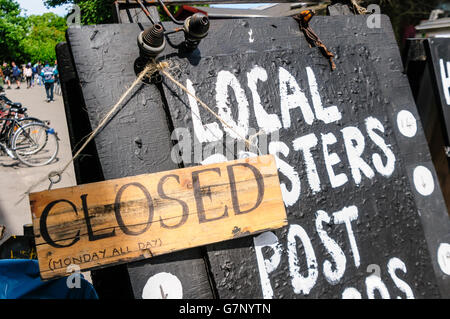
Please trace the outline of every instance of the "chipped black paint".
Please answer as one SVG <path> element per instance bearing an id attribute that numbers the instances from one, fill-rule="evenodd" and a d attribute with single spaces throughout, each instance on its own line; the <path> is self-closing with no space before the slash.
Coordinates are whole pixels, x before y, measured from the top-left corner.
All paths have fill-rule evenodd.
<path id="1" fill-rule="evenodd" d="M 250 116 L 250 127 L 258 128 L 252 106 L 252 94 L 247 85 L 247 74 L 255 64 L 265 69 L 269 78 L 267 82 L 258 82 L 258 92 L 265 110 L 281 118 L 278 68 L 283 67 L 293 75 L 311 103 L 305 67 L 311 67 L 315 73 L 324 106 L 337 105 L 342 114 L 342 120 L 328 124 L 315 120 L 312 125 L 307 125 L 300 111 L 291 111 L 291 128 L 280 130 L 280 140 L 290 148 L 289 156 L 281 158 L 292 166 L 299 175 L 301 183 L 301 198 L 292 206 L 287 208 L 289 224 L 303 227 L 311 241 L 317 260 L 319 275 L 309 294 L 295 292 L 291 283 L 291 267 L 288 261 L 288 228 L 275 232 L 282 250 L 281 262 L 269 276 L 274 298 L 341 298 L 345 288 L 354 287 L 367 298 L 365 279 L 371 275 L 371 265 L 379 265 L 381 279 L 387 287 L 391 298 L 406 296 L 394 283 L 386 266 L 393 257 L 398 258 L 406 264 L 407 273 L 396 272 L 411 288 L 416 298 L 448 296 L 447 279 L 434 275 L 436 251 L 429 252 L 419 215 L 424 205 L 435 210 L 445 210 L 438 185 L 429 204 L 425 204 L 416 191 L 411 177 L 413 168 L 421 163 L 433 171 L 421 128 L 413 140 L 406 143 L 396 127 L 396 113 L 404 108 L 417 115 L 409 88 L 403 74 L 397 46 L 388 20 L 384 16 L 381 29 L 368 29 L 363 17 L 318 17 L 311 25 L 331 50 L 336 53 L 337 70 L 330 73 L 328 63 L 316 49 L 310 49 L 292 19 L 258 19 L 212 23 L 209 36 L 191 56 L 175 53 L 164 56 L 178 67 L 170 71 L 185 85 L 188 78 L 192 81 L 197 96 L 215 110 L 216 80 L 219 71 L 230 71 L 239 81 L 249 102 Z M 244 239 L 208 246 L 208 256 L 220 298 L 251 298 L 263 296 L 261 287 L 253 283 L 261 281 L 252 240 Z M 393 151 L 396 161 L 394 173 L 387 178 L 376 171 L 373 180 L 363 176 L 359 187 L 353 181 L 340 131 L 346 127 L 355 126 L 364 134 L 366 145 L 362 158 L 373 168 L 372 155 L 381 151 L 368 137 L 364 125 L 368 117 L 373 117 L 383 124 L 384 132 L 380 135 Z M 354 204 L 358 210 L 358 218 L 352 224 L 361 260 L 360 265 L 356 266 L 345 226 L 332 223 L 323 225 L 325 231 L 342 249 L 346 257 L 345 273 L 336 285 L 328 283 L 323 272 L 323 264 L 328 259 L 336 267 L 333 260 L 321 241 L 316 229 L 316 212 L 323 209 L 328 215 Z M 194 133 L 190 106 L 186 94 L 165 78 L 163 85 L 175 128 L 188 128 L 196 144 L 200 144 Z M 308 185 L 305 162 L 301 153 L 292 149 L 293 139 L 315 133 L 319 141 L 312 153 L 321 183 L 321 190 L 315 194 Z M 339 155 L 342 162 L 334 167 L 336 174 L 345 173 L 349 180 L 344 186 L 333 189 L 329 181 L 320 144 L 320 134 L 333 133 L 338 140 L 329 150 Z M 297 240 L 297 252 L 302 276 L 307 276 L 304 246 Z M 234 93 L 229 95 L 233 118 L 238 119 L 237 99 Z M 200 115 L 204 124 L 219 121 L 200 107 Z M 280 180 L 289 190 L 292 185 L 285 175 L 280 174 Z M 275 253 L 272 248 L 264 256 L 267 260 Z M 250 28 L 253 32 L 254 43 L 248 40 Z M 407 149 L 409 143 L 415 144 L 414 153 Z"/>
<path id="2" fill-rule="evenodd" d="M 337 105 L 342 114 L 342 120 L 328 124 L 315 120 L 311 126 L 305 124 L 299 110 L 291 110 L 291 128 L 280 130 L 280 141 L 289 146 L 290 154 L 281 158 L 294 167 L 301 180 L 301 198 L 287 210 L 290 225 L 301 225 L 311 241 L 317 260 L 318 279 L 308 295 L 295 293 L 291 282 L 288 245 L 288 228 L 275 232 L 282 250 L 281 261 L 269 278 L 274 298 L 340 298 L 345 288 L 354 287 L 366 298 L 366 281 L 374 264 L 379 266 L 381 278 L 388 290 L 391 298 L 405 297 L 388 272 L 387 263 L 392 257 L 401 258 L 408 272 L 397 271 L 396 275 L 411 288 L 416 298 L 449 297 L 449 277 L 437 273 L 436 252 L 428 239 L 433 231 L 423 220 L 433 218 L 435 212 L 446 210 L 437 184 L 433 194 L 426 198 L 420 196 L 413 186 L 412 170 L 418 165 L 426 166 L 435 175 L 420 124 L 416 136 L 410 140 L 400 134 L 396 126 L 396 114 L 405 108 L 418 118 L 409 87 L 403 74 L 397 47 L 389 21 L 383 16 L 381 29 L 367 29 L 365 17 L 316 17 L 311 24 L 322 40 L 336 55 L 337 70 L 331 74 L 328 63 L 316 48 L 309 48 L 295 21 L 290 19 L 253 19 L 234 21 L 214 21 L 208 36 L 191 55 L 169 48 L 161 58 L 173 62 L 170 72 L 185 85 L 187 77 L 192 81 L 198 97 L 215 109 L 215 80 L 219 71 L 228 70 L 237 77 L 249 102 L 251 127 L 258 128 L 252 107 L 251 93 L 248 87 L 246 74 L 256 64 L 264 68 L 269 76 L 268 82 L 258 82 L 258 92 L 265 110 L 280 116 L 279 84 L 277 70 L 281 65 L 293 75 L 311 103 L 305 67 L 311 67 L 315 74 L 324 106 Z M 165 78 L 163 85 L 163 97 L 153 85 L 142 85 L 96 141 L 105 178 L 123 177 L 174 166 L 170 158 L 170 123 L 166 124 L 163 102 L 167 100 L 168 114 L 175 128 L 188 128 L 193 136 L 190 107 L 185 94 Z M 159 272 L 167 271 L 177 276 L 185 289 L 184 298 L 212 297 L 205 265 L 210 267 L 213 288 L 220 298 L 258 298 L 263 297 L 253 238 L 247 237 L 207 247 L 206 265 L 199 250 L 159 257 L 146 261 L 130 264 L 128 268 L 135 296 L 140 298 L 147 278 Z M 92 26 L 69 30 L 69 39 L 81 81 L 91 123 L 94 127 L 105 110 L 111 106 L 126 83 L 130 83 L 134 76 L 134 62 L 139 55 L 135 41 L 140 30 L 137 24 L 114 26 Z M 381 151 L 366 135 L 365 121 L 370 116 L 380 121 L 385 131 L 381 136 L 391 146 L 396 158 L 395 171 L 389 178 L 376 172 L 373 179 L 364 178 L 358 187 L 353 181 L 340 131 L 347 126 L 356 126 L 363 134 L 367 144 L 361 158 L 373 167 L 372 155 Z M 323 229 L 342 249 L 346 257 L 345 273 L 337 284 L 331 285 L 323 275 L 323 262 L 329 260 L 336 266 L 317 233 L 315 212 L 322 209 L 329 215 L 351 205 L 357 206 L 358 219 L 352 222 L 361 262 L 356 267 L 345 225 L 322 222 Z M 321 183 L 320 190 L 316 195 L 308 185 L 303 156 L 292 149 L 292 140 L 310 133 L 316 134 L 319 142 L 312 152 Z M 335 166 L 336 174 L 345 173 L 349 180 L 343 187 L 332 189 L 324 164 L 321 146 L 321 134 L 333 133 L 338 141 L 329 148 L 340 156 L 341 163 Z M 305 248 L 298 239 L 296 245 L 301 275 L 306 276 Z M 204 123 L 210 123 L 218 120 L 203 110 L 199 110 Z M 265 247 L 260 251 L 264 259 L 271 259 L 275 250 Z M 280 173 L 280 180 L 289 190 L 291 185 L 287 177 Z M 183 42 L 183 34 L 174 34 L 172 43 Z M 231 105 L 236 105 L 236 97 L 231 93 Z M 232 108 L 232 117 L 237 119 L 237 108 Z M 94 40 L 88 40 L 95 30 Z M 248 38 L 251 29 L 253 42 Z M 130 158 L 133 154 L 140 155 L 134 159 Z M 142 155 L 148 145 L 149 151 Z"/>
<path id="3" fill-rule="evenodd" d="M 170 122 L 167 117 L 160 92 L 156 86 L 142 83 L 128 97 L 121 109 L 95 139 L 95 146 L 98 153 L 99 165 L 102 177 L 106 180 L 180 168 L 171 159 L 170 152 L 172 144 L 170 137 Z M 137 35 L 142 31 L 137 23 L 128 25 L 110 25 L 84 26 L 80 28 L 70 28 L 67 33 L 68 40 L 85 103 L 88 119 L 79 123 L 72 123 L 72 127 L 88 125 L 95 128 L 102 118 L 117 101 L 126 89 L 135 80 L 134 62 L 140 54 L 136 42 Z M 177 274 L 190 273 L 182 282 L 196 288 L 185 292 L 185 298 L 210 298 L 212 294 L 200 249 L 192 249 L 182 255 L 174 254 L 169 264 L 164 262 L 168 257 L 162 256 L 155 259 L 162 267 L 157 267 L 145 260 L 139 264 L 146 268 L 146 272 L 134 271 L 134 262 L 125 267 L 115 267 L 95 272 L 92 277 L 104 290 L 103 295 L 116 298 L 128 289 L 133 290 L 134 298 L 142 298 L 142 293 L 139 289 L 141 283 L 145 284 L 147 272 L 152 273 L 159 269 Z M 119 276 L 117 288 L 110 280 L 109 276 Z M 89 167 L 82 167 L 81 176 Z"/>
<path id="4" fill-rule="evenodd" d="M 426 41 L 427 52 L 429 55 L 429 59 L 432 64 L 432 69 L 434 72 L 434 77 L 433 82 L 438 91 L 442 115 L 445 125 L 447 133 L 446 140 L 449 146 L 450 136 L 450 110 L 449 87 L 444 83 L 446 78 L 450 78 L 450 69 L 447 68 L 447 62 L 450 62 L 450 40 L 446 38 L 433 38 Z"/>

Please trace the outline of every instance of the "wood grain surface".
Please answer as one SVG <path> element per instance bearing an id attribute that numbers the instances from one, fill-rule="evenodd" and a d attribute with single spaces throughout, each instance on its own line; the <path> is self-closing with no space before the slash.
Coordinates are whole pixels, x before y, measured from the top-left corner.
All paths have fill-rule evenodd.
<path id="1" fill-rule="evenodd" d="M 112 264 L 147 258 L 176 251 L 245 236 L 285 226 L 287 222 L 275 160 L 271 155 L 230 162 L 125 178 L 31 194 L 30 199 L 41 277 L 47 279 L 67 275 L 66 268 L 72 264 L 80 265 L 81 270 L 92 269 Z"/>

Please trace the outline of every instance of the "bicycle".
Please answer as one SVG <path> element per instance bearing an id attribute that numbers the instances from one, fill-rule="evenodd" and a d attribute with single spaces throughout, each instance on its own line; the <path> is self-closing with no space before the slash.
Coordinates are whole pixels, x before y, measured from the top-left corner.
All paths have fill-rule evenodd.
<path id="1" fill-rule="evenodd" d="M 59 149 L 59 139 L 54 129 L 50 128 L 48 122 L 44 122 L 37 119 L 26 117 L 20 117 L 18 116 L 26 114 L 26 108 L 19 108 L 20 103 L 14 103 L 10 102 L 8 105 L 12 104 L 16 107 L 11 107 L 7 109 L 1 108 L 0 111 L 1 116 L 0 119 L 0 134 L 0 149 L 4 151 L 8 156 L 19 161 L 28 166 L 34 167 L 43 166 L 51 163 L 57 156 Z M 0 100 L 5 101 L 2 97 Z"/>
<path id="2" fill-rule="evenodd" d="M 31 122 L 41 122 L 50 125 L 50 121 L 43 121 L 37 118 L 33 117 L 29 117 L 27 113 L 27 108 L 22 107 L 22 103 L 13 102 L 7 98 L 5 94 L 1 92 L 1 87 L 0 90 L 0 118 L 6 116 L 6 117 L 11 116 L 15 116 L 16 120 L 28 123 Z"/>
<path id="3" fill-rule="evenodd" d="M 20 103 L 13 102 L 7 98 L 5 94 L 1 92 L 1 87 L 0 89 L 0 118 L 10 118 L 14 115 L 15 120 L 23 125 L 34 122 L 39 122 L 47 125 L 48 126 L 50 125 L 50 121 L 43 121 L 37 118 L 33 117 L 29 117 L 27 113 L 27 108 L 22 107 L 22 104 Z M 15 126 L 14 130 L 16 131 L 19 127 Z M 0 125 L 0 129 L 3 127 Z"/>

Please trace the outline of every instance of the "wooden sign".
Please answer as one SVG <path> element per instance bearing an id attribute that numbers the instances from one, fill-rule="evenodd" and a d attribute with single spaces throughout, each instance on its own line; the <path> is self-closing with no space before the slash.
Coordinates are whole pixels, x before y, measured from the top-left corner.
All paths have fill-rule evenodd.
<path id="1" fill-rule="evenodd" d="M 311 23 L 312 28 L 336 56 L 337 69 L 332 72 L 327 59 L 315 48 L 310 48 L 294 19 L 247 19 L 239 21 L 213 21 L 207 37 L 188 58 L 168 48 L 160 59 L 178 67 L 170 70 L 173 76 L 218 114 L 227 118 L 242 136 L 257 136 L 254 141 L 261 151 L 275 155 L 278 163 L 281 186 L 289 223 L 287 228 L 234 242 L 207 246 L 209 265 L 220 298 L 433 298 L 449 296 L 447 268 L 448 236 L 450 226 L 442 195 L 407 79 L 401 73 L 402 67 L 396 42 L 388 19 L 383 15 L 379 28 L 368 28 L 367 17 L 359 16 L 314 17 Z M 179 137 L 177 143 L 185 166 L 217 160 L 231 160 L 240 156 L 244 151 L 232 153 L 229 149 L 241 149 L 237 138 L 233 144 L 233 133 L 168 78 L 163 76 L 163 86 L 173 125 Z M 181 35 L 171 41 L 183 41 Z M 224 270 L 224 261 L 231 265 Z"/>
<path id="2" fill-rule="evenodd" d="M 440 115 L 442 116 L 443 122 L 447 133 L 445 137 L 447 144 L 450 140 L 450 40 L 447 38 L 433 38 L 426 41 L 427 52 L 429 56 L 430 63 L 432 64 L 432 74 L 434 75 L 433 82 L 437 88 L 439 98 L 438 101 L 441 107 Z"/>
<path id="3" fill-rule="evenodd" d="M 78 265 L 82 271 L 111 264 L 127 262 L 244 236 L 282 227 L 288 224 L 282 197 L 276 164 L 273 156 L 269 155 L 225 163 L 144 175 L 31 194 L 30 199 L 41 277 L 47 279 L 67 275 L 68 266 Z"/>
<path id="4" fill-rule="evenodd" d="M 261 152 L 275 155 L 289 225 L 283 229 L 235 240 L 127 264 L 124 282 L 129 280 L 135 298 L 258 298 L 434 298 L 450 296 L 450 275 L 448 257 L 450 225 L 440 187 L 408 81 L 404 74 L 397 44 L 388 18 L 382 15 L 380 27 L 368 28 L 367 16 L 316 16 L 311 23 L 312 28 L 336 56 L 337 69 L 333 72 L 318 48 L 311 48 L 292 18 L 274 18 L 212 21 L 209 34 L 194 52 L 186 53 L 168 45 L 159 58 L 175 66 L 167 71 L 244 136 L 253 137 Z M 249 154 L 240 151 L 241 140 L 234 137 L 232 132 L 186 93 L 163 76 L 162 85 L 143 85 L 137 89 L 121 111 L 95 140 L 96 151 L 91 158 L 97 158 L 104 178 L 111 179 L 173 169 L 176 164 L 170 156 L 179 153 L 184 166 L 194 166 L 218 160 L 233 160 Z M 139 24 L 69 27 L 68 40 L 82 94 L 70 91 L 71 114 L 88 114 L 90 126 L 95 127 L 104 112 L 120 98 L 125 85 L 136 78 L 134 63 L 139 54 L 135 38 L 142 31 Z M 115 280 L 109 296 L 121 295 L 128 287 L 118 287 Z M 171 42 L 175 44 L 184 42 L 183 32 L 170 35 Z M 81 175 L 90 178 L 92 169 L 87 165 L 81 168 Z M 96 289 L 102 290 L 109 277 L 102 275 L 105 280 L 99 280 Z M 79 95 L 83 97 L 87 112 L 80 110 Z M 163 22 L 167 31 L 176 28 L 171 22 Z M 80 130 L 80 121 L 72 120 L 74 130 Z"/>

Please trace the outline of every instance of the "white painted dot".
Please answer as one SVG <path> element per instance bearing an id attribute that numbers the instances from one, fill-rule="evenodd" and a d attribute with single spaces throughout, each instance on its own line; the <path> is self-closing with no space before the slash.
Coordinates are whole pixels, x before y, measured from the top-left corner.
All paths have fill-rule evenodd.
<path id="1" fill-rule="evenodd" d="M 438 263 L 441 269 L 446 275 L 450 275 L 450 244 L 446 243 L 441 243 L 438 249 L 437 255 Z"/>
<path id="2" fill-rule="evenodd" d="M 142 299 L 182 299 L 183 297 L 182 285 L 179 279 L 175 276 L 169 273 L 161 272 L 149 278 L 143 290 L 142 295 Z"/>
<path id="3" fill-rule="evenodd" d="M 432 194 L 434 190 L 435 185 L 434 184 L 434 179 L 429 169 L 423 166 L 419 166 L 414 169 L 413 176 L 414 184 L 416 189 L 420 194 L 424 196 L 428 196 Z"/>
<path id="4" fill-rule="evenodd" d="M 417 121 L 413 114 L 407 110 L 403 110 L 398 113 L 397 118 L 397 123 L 400 133 L 405 136 L 411 138 L 415 136 L 417 132 Z"/>
<path id="5" fill-rule="evenodd" d="M 350 288 L 346 288 L 342 294 L 342 299 L 362 299 L 361 293 L 357 290 L 355 288 L 349 287 Z"/>

